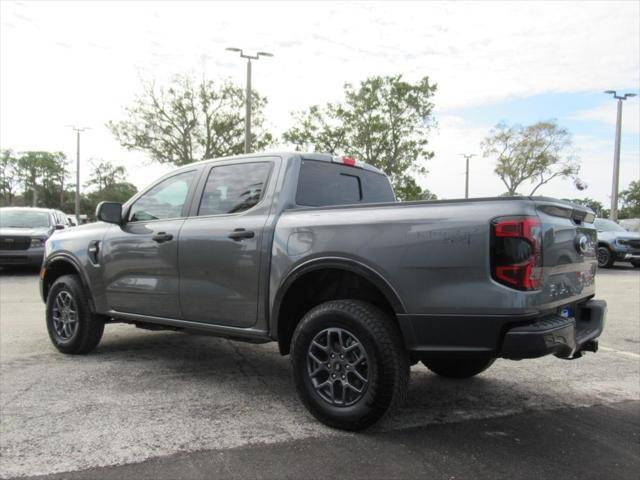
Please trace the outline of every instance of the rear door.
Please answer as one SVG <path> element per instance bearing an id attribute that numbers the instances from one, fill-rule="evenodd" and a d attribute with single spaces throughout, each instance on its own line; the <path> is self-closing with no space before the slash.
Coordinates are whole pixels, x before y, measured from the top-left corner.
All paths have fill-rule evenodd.
<path id="1" fill-rule="evenodd" d="M 171 318 L 180 318 L 178 258 L 178 237 L 186 216 L 195 187 L 198 172 L 195 168 L 168 177 L 161 180 L 136 199 L 126 212 L 126 221 L 124 225 L 111 227 L 107 232 L 101 245 L 107 301 L 110 309 L 120 312 Z"/>
<path id="2" fill-rule="evenodd" d="M 270 245 L 269 239 L 265 239 L 264 229 L 271 206 L 271 196 L 266 190 L 272 191 L 279 158 L 265 157 L 243 162 L 217 162 L 204 172 L 192 215 L 185 222 L 180 234 L 179 248 L 180 278 L 180 299 L 185 320 L 237 327 L 250 327 L 256 323 L 258 311 L 259 290 L 262 259 Z"/>

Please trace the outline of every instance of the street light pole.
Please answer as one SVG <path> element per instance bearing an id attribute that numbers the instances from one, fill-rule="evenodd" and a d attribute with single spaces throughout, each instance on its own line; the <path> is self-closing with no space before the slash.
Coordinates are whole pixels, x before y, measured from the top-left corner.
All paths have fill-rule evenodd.
<path id="1" fill-rule="evenodd" d="M 256 55 L 249 55 L 244 53 L 242 49 L 233 47 L 230 47 L 225 50 L 235 52 L 239 52 L 241 58 L 246 58 L 247 60 L 246 98 L 245 103 L 246 110 L 245 117 L 245 148 L 244 146 L 245 153 L 250 153 L 251 149 L 251 126 L 252 100 L 251 89 L 252 67 L 251 60 L 257 60 L 262 56 L 273 57 L 271 53 L 261 51 L 256 53 Z"/>
<path id="2" fill-rule="evenodd" d="M 88 127 L 78 127 L 71 125 L 67 126 L 71 128 L 76 132 L 76 145 L 77 149 L 76 162 L 76 180 L 75 203 L 75 214 L 76 220 L 78 225 L 80 225 L 80 133 L 88 129 Z"/>
<path id="3" fill-rule="evenodd" d="M 465 198 L 469 198 L 469 159 L 476 155 L 474 154 L 460 154 L 465 158 L 466 162 L 466 166 L 465 185 Z"/>
<path id="4" fill-rule="evenodd" d="M 251 58 L 247 58 L 247 62 L 246 85 L 246 97 L 245 105 L 246 103 L 245 122 L 245 145 L 244 149 L 245 153 L 250 153 L 251 147 L 251 118 L 252 106 L 251 83 Z"/>
<path id="5" fill-rule="evenodd" d="M 618 211 L 617 212 L 618 202 L 619 174 L 620 162 L 621 131 L 622 111 L 622 101 L 635 96 L 633 93 L 627 93 L 621 96 L 617 95 L 616 91 L 608 90 L 603 93 L 612 94 L 614 99 L 617 99 L 617 110 L 615 135 L 614 158 L 611 201 L 611 209 L 610 218 L 613 222 L 617 221 Z"/>

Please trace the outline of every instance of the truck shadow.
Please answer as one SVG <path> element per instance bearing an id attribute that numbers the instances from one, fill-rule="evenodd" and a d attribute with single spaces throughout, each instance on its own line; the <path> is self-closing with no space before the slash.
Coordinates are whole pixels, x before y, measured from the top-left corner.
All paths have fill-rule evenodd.
<path id="1" fill-rule="evenodd" d="M 128 368 L 139 369 L 149 372 L 148 377 L 119 378 L 111 388 L 129 393 L 138 389 L 157 389 L 158 382 L 168 388 L 175 382 L 176 388 L 215 390 L 222 385 L 234 395 L 245 398 L 257 395 L 281 406 L 306 416 L 309 422 L 315 422 L 298 401 L 292 381 L 289 358 L 280 355 L 275 344 L 253 345 L 210 337 L 200 337 L 170 332 L 131 332 L 121 329 L 118 335 L 112 336 L 107 333 L 103 342 L 91 357 L 101 363 L 127 364 Z M 464 380 L 453 380 L 439 377 L 420 365 L 412 366 L 410 385 L 406 404 L 399 412 L 374 427 L 372 431 L 404 428 L 418 425 L 448 423 L 477 418 L 497 417 L 530 410 L 561 408 L 581 403 L 580 392 L 571 392 L 571 387 L 564 386 L 554 378 L 557 374 L 550 369 L 548 376 L 543 369 L 534 374 L 519 375 L 529 369 L 524 363 L 498 360 L 492 368 L 475 378 Z M 544 377 L 551 381 L 544 390 L 539 389 Z"/>

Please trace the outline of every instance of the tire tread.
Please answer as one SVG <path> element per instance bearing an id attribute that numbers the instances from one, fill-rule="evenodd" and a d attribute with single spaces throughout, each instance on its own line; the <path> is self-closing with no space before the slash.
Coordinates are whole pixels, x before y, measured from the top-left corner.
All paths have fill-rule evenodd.
<path id="1" fill-rule="evenodd" d="M 47 318 L 49 315 L 50 306 L 49 302 L 52 297 L 62 285 L 71 290 L 78 307 L 79 321 L 80 322 L 78 336 L 74 341 L 66 345 L 60 344 L 55 341 L 51 330 L 51 326 L 48 317 L 47 324 L 52 342 L 57 349 L 62 352 L 68 354 L 85 354 L 93 350 L 99 343 L 103 335 L 104 329 L 104 322 L 101 317 L 93 313 L 90 306 L 88 298 L 80 281 L 77 275 L 63 275 L 54 282 L 49 291 L 49 297 L 47 298 Z"/>
<path id="2" fill-rule="evenodd" d="M 374 388 L 379 394 L 369 414 L 355 421 L 334 420 L 321 415 L 311 402 L 307 401 L 303 391 L 305 386 L 296 381 L 296 387 L 300 397 L 312 414 L 324 423 L 336 428 L 357 431 L 368 427 L 386 415 L 400 408 L 406 401 L 410 373 L 408 355 L 406 351 L 398 328 L 385 312 L 373 305 L 359 300 L 332 300 L 319 305 L 308 312 L 298 324 L 292 340 L 292 360 L 295 369 L 295 361 L 296 343 L 299 338 L 299 333 L 304 327 L 307 320 L 329 311 L 339 310 L 359 320 L 375 340 L 376 345 L 383 362 L 383 366 L 391 375 L 378 375 L 384 383 L 371 383 L 368 388 Z"/>

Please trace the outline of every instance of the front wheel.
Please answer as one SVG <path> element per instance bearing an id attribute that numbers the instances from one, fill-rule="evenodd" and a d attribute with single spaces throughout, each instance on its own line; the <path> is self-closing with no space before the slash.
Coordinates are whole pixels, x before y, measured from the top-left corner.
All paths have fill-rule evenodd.
<path id="1" fill-rule="evenodd" d="M 597 257 L 598 267 L 603 268 L 609 268 L 614 264 L 613 256 L 611 252 L 608 248 L 604 246 L 600 246 L 597 250 Z"/>
<path id="2" fill-rule="evenodd" d="M 313 416 L 326 425 L 336 428 L 355 431 L 369 427 L 394 408 L 402 404 L 406 396 L 409 377 L 409 359 L 402 343 L 400 332 L 389 316 L 375 306 L 361 301 L 349 300 L 328 301 L 310 310 L 299 323 L 293 335 L 291 355 L 295 385 L 300 399 Z"/>
<path id="3" fill-rule="evenodd" d="M 640 268 L 640 260 L 632 260 L 631 263 L 632 264 L 634 268 Z"/>
<path id="4" fill-rule="evenodd" d="M 57 279 L 51 287 L 47 297 L 46 310 L 46 320 L 48 332 L 52 342 L 59 351 L 69 354 L 80 354 L 87 353 L 97 346 L 103 334 L 104 322 L 99 316 L 91 312 L 87 295 L 77 275 L 64 275 Z"/>
<path id="5" fill-rule="evenodd" d="M 422 363 L 431 371 L 441 376 L 449 378 L 464 379 L 472 377 L 479 374 L 489 368 L 495 362 L 495 358 L 484 358 L 476 359 L 472 358 L 470 359 L 434 359 L 422 360 Z"/>

